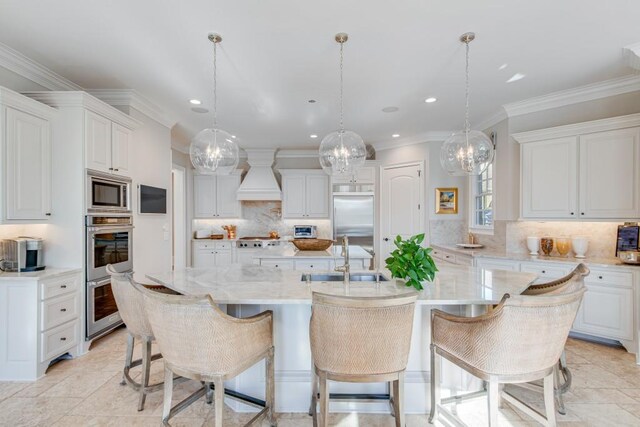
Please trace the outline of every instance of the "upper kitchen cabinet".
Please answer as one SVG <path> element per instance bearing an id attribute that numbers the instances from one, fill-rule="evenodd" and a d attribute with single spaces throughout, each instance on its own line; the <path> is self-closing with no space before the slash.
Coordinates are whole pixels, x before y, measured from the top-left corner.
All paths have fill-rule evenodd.
<path id="1" fill-rule="evenodd" d="M 640 114 L 630 115 L 517 134 L 512 135 L 521 145 L 521 219 L 533 219 L 626 220 L 640 218 Z"/>
<path id="2" fill-rule="evenodd" d="M 51 186 L 52 176 L 51 153 L 52 148 L 51 133 L 51 121 L 57 113 L 54 109 L 12 91 L 0 87 L 0 136 L 1 146 L 6 158 L 0 167 L 0 174 L 5 184 L 0 191 L 0 200 L 2 208 L 0 218 L 3 223 L 39 221 L 50 219 L 51 211 Z"/>
<path id="3" fill-rule="evenodd" d="M 357 170 L 355 174 L 351 176 L 336 176 L 331 178 L 332 184 L 375 184 L 376 178 L 377 167 L 370 165 L 366 165 L 361 168 Z"/>
<path id="4" fill-rule="evenodd" d="M 237 191 L 240 185 L 242 171 L 238 170 L 229 175 L 194 175 L 194 218 L 240 218 L 241 214 L 241 204 L 237 199 Z"/>
<path id="5" fill-rule="evenodd" d="M 325 218 L 329 218 L 329 176 L 322 170 L 311 170 L 289 169 L 279 171 L 282 176 L 282 216 L 284 219 Z"/>
<path id="6" fill-rule="evenodd" d="M 86 110 L 85 117 L 86 164 L 87 168 L 96 170 L 108 173 L 112 173 L 126 176 L 130 174 L 129 162 L 130 152 L 131 130 L 100 115 Z"/>

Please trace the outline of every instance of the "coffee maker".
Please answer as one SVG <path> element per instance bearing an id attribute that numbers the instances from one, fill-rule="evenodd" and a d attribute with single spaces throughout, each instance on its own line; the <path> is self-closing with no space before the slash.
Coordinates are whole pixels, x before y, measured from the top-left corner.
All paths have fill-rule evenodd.
<path id="1" fill-rule="evenodd" d="M 16 238 L 2 240 L 2 259 L 0 262 L 0 269 L 7 272 L 30 272 L 44 270 L 43 244 L 43 240 L 39 238 L 21 236 Z"/>

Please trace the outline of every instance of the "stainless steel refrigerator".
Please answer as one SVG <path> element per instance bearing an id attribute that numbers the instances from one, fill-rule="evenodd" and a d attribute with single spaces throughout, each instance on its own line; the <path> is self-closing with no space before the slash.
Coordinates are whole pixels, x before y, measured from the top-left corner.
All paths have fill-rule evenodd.
<path id="1" fill-rule="evenodd" d="M 349 237 L 349 243 L 352 245 L 357 245 L 362 247 L 374 256 L 374 218 L 375 208 L 373 192 L 334 192 L 333 197 L 333 201 L 334 215 L 333 219 L 334 229 L 334 239 L 339 239 L 345 235 Z"/>

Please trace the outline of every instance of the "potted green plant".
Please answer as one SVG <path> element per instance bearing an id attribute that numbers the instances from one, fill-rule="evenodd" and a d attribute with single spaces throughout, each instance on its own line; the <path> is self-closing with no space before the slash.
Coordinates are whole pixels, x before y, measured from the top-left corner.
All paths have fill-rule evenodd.
<path id="1" fill-rule="evenodd" d="M 418 290 L 423 290 L 422 281 L 433 281 L 435 274 L 438 270 L 433 259 L 430 255 L 432 248 L 420 246 L 425 237 L 424 234 L 415 235 L 403 241 L 399 234 L 394 241 L 396 248 L 391 254 L 391 256 L 385 260 L 387 269 L 391 272 L 392 277 L 406 280 L 405 281 L 406 286 L 412 286 Z"/>

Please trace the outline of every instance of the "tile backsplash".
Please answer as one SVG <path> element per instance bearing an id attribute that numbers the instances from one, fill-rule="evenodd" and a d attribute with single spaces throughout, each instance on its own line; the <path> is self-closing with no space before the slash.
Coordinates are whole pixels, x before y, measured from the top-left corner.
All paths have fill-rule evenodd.
<path id="1" fill-rule="evenodd" d="M 237 237 L 250 236 L 264 236 L 268 235 L 269 231 L 277 231 L 281 237 L 293 235 L 293 225 L 305 224 L 317 226 L 319 238 L 332 238 L 333 233 L 330 220 L 307 219 L 291 220 L 286 220 L 282 219 L 281 210 L 281 202 L 275 201 L 244 201 L 242 204 L 242 219 L 213 220 L 209 219 L 197 219 L 193 220 L 193 230 L 206 229 L 210 229 L 214 233 L 225 233 L 220 226 L 233 224 L 237 226 Z"/>
<path id="2" fill-rule="evenodd" d="M 429 220 L 429 242 L 432 244 L 439 244 L 452 245 L 458 243 L 467 241 L 467 225 L 465 220 Z"/>

